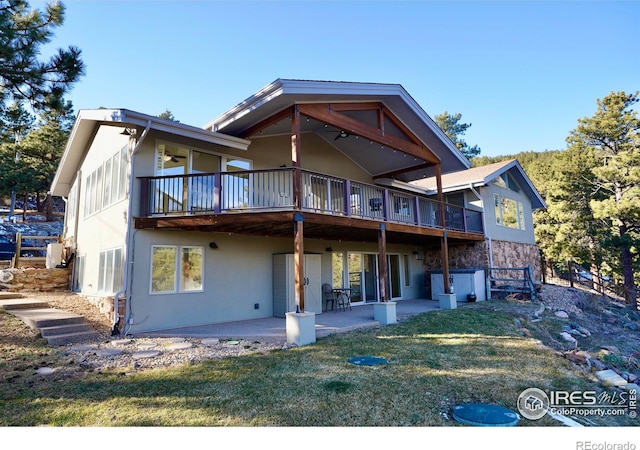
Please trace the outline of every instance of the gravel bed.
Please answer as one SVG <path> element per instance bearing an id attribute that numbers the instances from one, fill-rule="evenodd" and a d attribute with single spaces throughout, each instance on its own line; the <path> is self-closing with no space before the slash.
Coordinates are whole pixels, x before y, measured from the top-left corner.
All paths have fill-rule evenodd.
<path id="1" fill-rule="evenodd" d="M 99 334 L 95 339 L 79 344 L 71 344 L 60 348 L 70 360 L 82 367 L 95 370 L 122 368 L 136 369 L 143 368 L 158 368 L 187 363 L 193 363 L 205 360 L 248 355 L 254 353 L 263 353 L 275 350 L 290 348 L 294 346 L 285 342 L 232 340 L 195 338 L 137 338 L 123 339 L 111 336 L 112 326 L 109 319 L 93 305 L 78 295 L 69 292 L 25 293 L 30 298 L 48 302 L 50 307 L 82 315 Z"/>
<path id="2" fill-rule="evenodd" d="M 179 364 L 194 363 L 209 359 L 216 359 L 241 356 L 290 348 L 291 345 L 273 342 L 267 342 L 236 340 L 165 338 L 127 338 L 113 340 L 101 343 L 93 343 L 71 344 L 62 348 L 66 356 L 82 367 L 89 369 L 99 370 L 121 368 L 135 369 L 150 368 L 164 368 Z"/>

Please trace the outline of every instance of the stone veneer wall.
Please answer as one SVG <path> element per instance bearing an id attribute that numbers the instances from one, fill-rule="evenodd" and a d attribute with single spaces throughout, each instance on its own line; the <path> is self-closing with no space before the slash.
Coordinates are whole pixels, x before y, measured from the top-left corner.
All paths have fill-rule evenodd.
<path id="1" fill-rule="evenodd" d="M 533 269 L 533 273 L 534 281 L 542 281 L 542 276 L 541 257 L 538 246 L 534 244 L 526 244 L 504 241 L 500 241 L 492 240 L 493 256 L 493 267 L 526 267 L 531 265 Z"/>
<path id="2" fill-rule="evenodd" d="M 100 313 L 106 317 L 113 323 L 114 300 L 114 296 L 88 296 L 79 294 L 80 296 L 88 302 L 95 306 L 100 312 Z M 118 318 L 119 328 L 122 328 L 122 319 L 124 316 L 124 308 L 125 304 L 123 298 L 121 298 L 118 303 L 119 319 Z"/>
<path id="3" fill-rule="evenodd" d="M 56 292 L 69 291 L 71 284 L 71 268 L 65 268 L 44 269 L 36 268 L 10 268 L 8 269 L 2 269 L 1 272 L 9 272 L 13 276 L 12 280 L 6 283 L 0 283 L 0 290 L 12 292 Z M 84 300 L 97 307 L 101 313 L 110 320 L 113 320 L 114 297 L 98 297 L 78 295 Z M 124 316 L 124 301 L 121 299 L 118 306 L 120 319 Z"/>
<path id="4" fill-rule="evenodd" d="M 492 267 L 504 267 L 519 268 L 532 266 L 533 270 L 534 281 L 540 281 L 542 277 L 541 259 L 538 246 L 534 244 L 527 244 L 505 241 L 491 240 L 492 257 Z M 486 268 L 490 266 L 489 249 L 489 240 L 480 242 L 460 245 L 450 244 L 448 249 L 450 269 L 457 269 Z M 424 267 L 425 294 L 431 295 L 431 270 L 442 269 L 442 251 L 438 249 L 425 250 Z"/>
<path id="5" fill-rule="evenodd" d="M 38 292 L 65 291 L 69 289 L 71 272 L 69 268 L 56 268 L 52 269 L 34 268 L 13 268 L 9 269 L 5 269 L 1 272 L 10 272 L 14 279 L 6 283 L 0 283 L 0 287 L 11 292 Z"/>

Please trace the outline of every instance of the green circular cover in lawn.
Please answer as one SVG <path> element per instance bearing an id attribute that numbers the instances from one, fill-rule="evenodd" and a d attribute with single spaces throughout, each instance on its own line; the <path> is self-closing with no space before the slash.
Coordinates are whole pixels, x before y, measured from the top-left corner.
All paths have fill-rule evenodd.
<path id="1" fill-rule="evenodd" d="M 369 366 L 383 365 L 389 363 L 385 358 L 372 356 L 357 356 L 349 359 L 349 362 L 356 365 Z"/>
<path id="2" fill-rule="evenodd" d="M 508 409 L 498 405 L 492 404 L 467 404 L 454 407 L 453 412 L 454 418 L 458 421 L 469 425 L 478 426 L 516 426 L 521 419 L 518 414 Z"/>

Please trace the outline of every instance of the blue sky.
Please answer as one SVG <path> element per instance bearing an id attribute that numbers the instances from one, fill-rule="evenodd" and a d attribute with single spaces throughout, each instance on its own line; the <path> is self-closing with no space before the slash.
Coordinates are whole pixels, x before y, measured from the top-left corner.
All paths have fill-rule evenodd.
<path id="1" fill-rule="evenodd" d="M 565 149 L 565 139 L 581 118 L 596 113 L 596 100 L 613 91 L 636 92 L 640 87 L 640 2 L 632 1 L 354 1 L 119 1 L 67 0 L 65 25 L 57 29 L 51 47 L 79 46 L 87 67 L 85 76 L 68 95 L 76 111 L 101 107 L 126 108 L 157 116 L 168 108 L 180 122 L 200 127 L 278 78 L 394 83 L 401 84 L 431 117 L 443 112 L 461 113 L 463 122 L 473 124 L 462 139 L 481 148 L 483 156 L 508 155 L 520 152 Z M 31 1 L 32 6 L 41 9 L 45 2 Z"/>

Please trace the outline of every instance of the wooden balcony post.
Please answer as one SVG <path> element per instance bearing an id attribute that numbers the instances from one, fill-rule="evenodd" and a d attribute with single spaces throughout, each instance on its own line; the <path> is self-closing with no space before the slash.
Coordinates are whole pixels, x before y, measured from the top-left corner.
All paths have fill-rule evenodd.
<path id="1" fill-rule="evenodd" d="M 305 304 L 304 298 L 305 284 L 306 284 L 304 266 L 304 243 L 303 226 L 304 218 L 301 213 L 294 213 L 294 258 L 295 302 L 299 309 L 299 312 L 304 312 Z"/>
<path id="2" fill-rule="evenodd" d="M 300 119 L 298 105 L 295 105 L 293 115 L 292 113 L 291 128 L 291 151 L 292 165 L 294 169 L 293 174 L 293 192 L 294 208 L 298 210 L 302 209 L 302 200 L 301 189 L 302 185 L 300 153 L 301 153 L 301 142 Z"/>
<path id="3" fill-rule="evenodd" d="M 388 189 L 384 189 L 383 192 L 383 199 L 382 197 L 383 207 L 382 205 L 383 219 L 386 221 L 388 221 L 392 218 L 391 214 L 389 200 L 389 193 Z"/>
<path id="4" fill-rule="evenodd" d="M 418 196 L 414 196 L 414 201 L 413 203 L 415 223 L 417 226 L 421 226 L 420 207 L 420 200 Z"/>
<path id="5" fill-rule="evenodd" d="M 348 218 L 352 215 L 351 204 L 351 181 L 348 179 L 346 179 L 344 184 L 345 194 L 345 214 Z"/>
<path id="6" fill-rule="evenodd" d="M 149 197 L 149 185 L 151 181 L 147 178 L 142 178 L 140 186 L 141 187 L 140 198 L 140 215 L 144 217 L 148 217 L 150 215 L 151 211 Z"/>
<path id="7" fill-rule="evenodd" d="M 463 228 L 464 231 L 466 232 L 470 231 L 468 229 L 467 216 L 466 211 L 467 211 L 465 207 L 463 207 L 462 210 Z"/>
<path id="8" fill-rule="evenodd" d="M 380 302 L 388 302 L 387 288 L 388 270 L 386 247 L 386 225 L 381 223 L 378 235 L 378 247 L 379 259 L 378 263 L 379 269 L 379 282 Z"/>
<path id="9" fill-rule="evenodd" d="M 445 294 L 448 294 L 450 290 L 450 285 L 449 278 L 450 274 L 449 272 L 448 249 L 448 245 L 447 232 L 443 230 L 443 234 L 441 242 L 441 246 L 443 278 Z"/>
<path id="10" fill-rule="evenodd" d="M 219 214 L 221 212 L 222 196 L 222 190 L 221 173 L 217 171 L 214 175 L 213 209 L 215 214 Z"/>
<path id="11" fill-rule="evenodd" d="M 446 228 L 447 228 L 445 213 L 444 201 L 442 189 L 442 176 L 440 164 L 436 164 L 437 197 L 439 204 L 443 233 L 441 244 L 443 279 L 445 293 L 449 293 L 450 288 L 449 277 L 448 245 Z"/>

